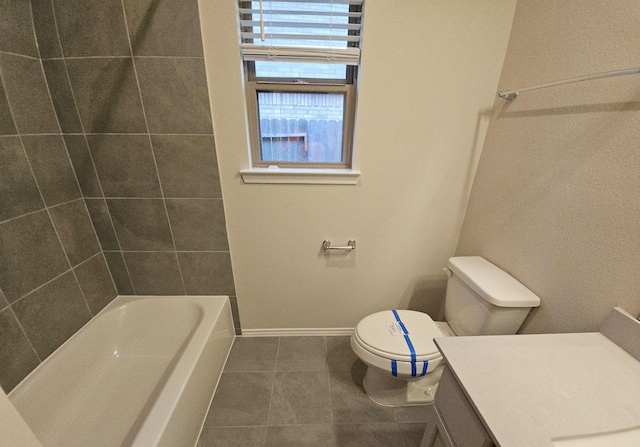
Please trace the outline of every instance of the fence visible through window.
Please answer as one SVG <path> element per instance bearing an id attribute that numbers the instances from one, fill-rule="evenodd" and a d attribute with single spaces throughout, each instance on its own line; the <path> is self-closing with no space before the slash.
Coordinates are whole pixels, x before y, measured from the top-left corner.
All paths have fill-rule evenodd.
<path id="1" fill-rule="evenodd" d="M 260 122 L 261 156 L 262 161 L 307 162 L 334 163 L 340 162 L 342 157 L 344 101 L 344 95 L 332 93 L 316 93 L 258 92 Z"/>

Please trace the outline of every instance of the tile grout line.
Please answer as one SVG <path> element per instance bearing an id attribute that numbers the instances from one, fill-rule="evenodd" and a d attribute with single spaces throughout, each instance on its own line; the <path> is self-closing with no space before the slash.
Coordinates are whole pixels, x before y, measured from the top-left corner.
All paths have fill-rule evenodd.
<path id="1" fill-rule="evenodd" d="M 101 136 L 105 135 L 110 136 L 145 136 L 149 135 L 153 136 L 188 137 L 213 137 L 213 134 L 209 133 L 157 133 L 151 132 L 147 133 L 133 132 L 125 133 L 127 132 L 86 132 L 86 135 L 94 136 Z M 22 133 L 23 136 L 59 135 L 60 133 L 44 132 L 42 133 Z M 85 133 L 77 132 L 63 132 L 62 135 L 85 135 Z M 10 135 L 0 135 L 0 138 L 7 138 L 15 135 L 8 134 Z M 72 58 L 60 58 L 60 60 L 64 62 Z M 42 61 L 47 61 L 46 59 Z"/>
<path id="2" fill-rule="evenodd" d="M 127 39 L 129 46 L 133 69 L 136 82 L 147 134 L 155 167 L 156 175 L 158 181 L 167 220 L 174 250 L 174 254 L 181 280 L 183 290 L 185 295 L 187 295 L 186 285 L 184 280 L 184 276 L 182 271 L 182 267 L 177 255 L 177 249 L 175 239 L 162 184 L 159 173 L 153 142 L 150 134 L 150 130 L 139 79 L 129 28 L 127 20 L 127 15 L 124 0 L 120 1 L 122 8 Z"/>
<path id="3" fill-rule="evenodd" d="M 229 253 L 228 249 L 225 251 L 223 250 L 219 251 L 213 250 L 104 250 L 104 252 L 109 253 L 121 252 L 122 253 Z M 233 294 L 228 296 L 234 296 Z"/>
<path id="4" fill-rule="evenodd" d="M 273 376 L 273 380 L 269 402 L 269 407 L 267 413 L 267 420 L 266 424 L 267 428 L 267 433 L 269 429 L 269 424 L 271 413 L 273 398 L 275 388 L 278 360 L 280 353 L 281 341 L 281 337 L 278 337 L 278 346 L 276 352 L 276 360 L 274 365 Z M 266 444 L 266 439 L 265 442 Z"/>
<path id="5" fill-rule="evenodd" d="M 333 418 L 331 423 L 324 423 L 316 421 L 304 423 L 299 422 L 281 423 L 269 426 L 269 420 L 266 425 L 262 424 L 243 424 L 235 425 L 231 420 L 223 425 L 210 425 L 209 428 L 215 430 L 224 430 L 228 429 L 237 430 L 249 430 L 258 428 L 265 429 L 267 434 L 271 428 L 289 428 L 296 427 L 303 430 L 307 427 L 326 427 L 335 432 L 336 427 L 359 427 L 363 430 L 358 431 L 358 439 L 371 439 L 371 436 L 375 436 L 376 432 L 370 425 L 371 423 L 390 424 L 389 427 L 393 427 L 392 431 L 393 435 L 397 440 L 396 444 L 401 447 L 406 447 L 413 445 L 410 441 L 410 435 L 405 433 L 402 427 L 410 425 L 423 424 L 428 428 L 428 421 L 400 422 L 394 417 L 393 421 L 371 420 L 361 420 L 342 423 Z M 324 337 L 325 342 L 323 347 L 326 353 L 325 358 L 329 355 L 328 336 Z M 337 370 L 349 372 L 351 368 L 341 363 Z M 276 360 L 281 352 L 279 340 L 276 355 Z M 230 373 L 250 373 L 253 371 L 234 371 Z M 263 370 L 258 372 L 266 373 L 270 371 Z M 298 370 L 289 372 L 300 372 Z M 420 429 L 422 435 L 423 428 Z M 320 371 L 316 369 L 312 371 Z"/>
<path id="6" fill-rule="evenodd" d="M 38 42 L 34 19 L 32 4 L 30 2 L 31 19 L 38 56 L 38 60 L 42 75 L 46 88 L 50 105 L 55 117 L 59 132 L 59 137 L 62 142 L 69 166 L 71 167 L 80 198 L 84 197 L 67 147 L 63 137 L 61 124 L 55 106 L 45 71 Z M 60 237 L 59 230 L 56 226 L 51 215 L 50 209 L 54 206 L 46 208 L 48 216 L 71 271 L 77 286 L 80 291 L 86 307 L 89 313 L 90 319 L 94 316 L 82 287 L 70 259 L 66 249 Z M 45 206 L 47 205 L 37 178 L 33 173 L 39 191 Z M 28 156 L 25 148 L 25 155 L 27 155 L 27 161 L 33 172 Z M 88 210 L 86 210 L 86 204 L 83 203 L 88 216 Z M 55 23 L 55 10 L 53 10 L 54 18 Z M 97 236 L 94 228 L 94 236 Z M 60 42 L 60 48 L 62 52 L 62 47 Z M 97 241 L 100 249 L 99 241 Z"/>
<path id="7" fill-rule="evenodd" d="M 25 213 L 5 220 L 0 222 L 0 225 L 31 215 L 35 214 L 44 210 L 48 208 L 54 208 L 72 203 L 73 202 L 84 199 L 80 197 L 71 200 L 47 207 L 45 203 L 43 207 L 36 210 Z"/>
<path id="8" fill-rule="evenodd" d="M 10 303 L 10 307 L 28 297 L 32 294 L 52 283 L 63 276 L 73 271 L 73 269 L 78 267 L 86 263 L 101 253 L 96 253 L 80 263 L 76 266 L 71 268 L 48 280 L 42 284 L 26 293 L 21 296 L 14 301 Z"/>
<path id="9" fill-rule="evenodd" d="M 70 270 L 72 270 L 71 264 L 55 227 L 38 181 L 36 177 L 29 159 L 20 129 L 15 119 L 13 108 L 7 98 L 7 106 L 15 127 L 26 162 L 36 187 L 50 223 L 54 231 L 60 248 L 65 257 Z M 19 299 L 11 303 L 10 306 L 12 312 L 32 350 L 36 353 L 36 356 L 41 363 L 42 361 L 36 350 L 14 311 L 12 306 L 16 303 L 35 291 L 50 283 L 68 272 L 68 270 L 63 273 L 41 285 Z M 88 304 L 76 277 L 74 273 L 74 279 L 81 291 L 84 303 L 88 310 L 90 316 L 91 314 Z M 33 14 L 30 2 L 29 6 L 31 15 L 31 20 L 34 32 L 34 37 L 36 40 L 36 47 L 39 54 L 39 49 L 37 45 L 37 37 L 35 34 L 35 28 L 33 20 Z M 44 80 L 48 90 L 48 86 L 41 59 L 40 66 Z M 50 100 L 52 101 L 50 93 L 49 94 Z M 60 126 L 58 121 L 58 128 Z M 56 120 L 57 122 L 57 113 Z"/>
<path id="10" fill-rule="evenodd" d="M 129 197 L 107 196 L 105 197 L 84 197 L 87 199 L 98 199 L 102 198 L 112 200 L 162 200 L 163 197 L 151 197 L 153 196 L 147 197 L 143 196 Z M 164 197 L 167 200 L 215 200 L 222 201 L 222 198 L 208 197 Z"/>
<path id="11" fill-rule="evenodd" d="M 325 357 L 325 365 L 327 369 L 327 375 L 329 394 L 329 404 L 331 420 L 331 424 L 335 426 L 335 421 L 333 407 L 333 403 L 331 383 L 331 370 L 329 367 L 327 360 L 328 354 L 327 338 L 325 335 L 324 339 Z"/>
<path id="12" fill-rule="evenodd" d="M 86 149 L 89 155 L 93 169 L 95 173 L 104 204 L 107 209 L 107 215 L 112 228 L 119 248 L 122 249 L 116 229 L 104 195 L 104 191 L 102 185 L 89 144 L 85 127 L 79 109 L 77 100 L 73 86 L 71 81 L 67 63 L 64 54 L 64 49 L 61 41 L 54 1 L 51 0 L 51 5 L 54 24 L 60 50 L 65 73 L 78 119 L 81 127 Z M 113 286 L 117 294 L 119 293 L 117 286 L 110 268 L 105 256 L 103 248 L 98 236 L 93 219 L 88 211 L 88 209 L 82 188 L 80 188 L 81 193 L 85 201 L 85 207 L 90 219 L 95 234 L 98 239 L 98 243 L 100 248 L 103 253 L 103 257 Z M 129 281 L 134 292 L 136 294 L 135 288 L 125 259 L 123 255 L 121 255 Z M 66 142 L 63 135 L 63 140 L 66 148 Z"/>
<path id="13" fill-rule="evenodd" d="M 5 51 L 0 50 L 0 55 L 7 55 L 21 57 L 27 58 L 33 60 L 41 60 L 37 57 L 36 57 L 24 54 L 16 53 Z M 37 40 L 36 38 L 36 48 L 38 47 Z M 32 24 L 33 22 L 33 14 L 31 14 L 32 20 Z M 34 28 L 34 35 L 35 33 L 35 26 Z"/>
<path id="14" fill-rule="evenodd" d="M 129 56 L 117 55 L 112 56 L 104 55 L 100 55 L 98 56 L 67 56 L 66 59 L 72 60 L 103 59 L 111 58 L 124 59 L 134 58 L 145 59 L 204 59 L 204 56 L 164 56 L 136 55 Z M 65 58 L 64 55 L 63 57 L 54 57 L 42 59 L 47 61 L 52 60 L 59 60 Z M 0 53 L 8 53 L 4 52 L 0 51 Z"/>
<path id="15" fill-rule="evenodd" d="M 17 315 L 12 307 L 12 305 L 11 304 L 8 308 L 18 325 L 29 345 L 38 360 L 39 363 L 42 363 L 43 359 L 41 359 L 41 358 L 35 349 L 22 324 L 17 316 Z"/>

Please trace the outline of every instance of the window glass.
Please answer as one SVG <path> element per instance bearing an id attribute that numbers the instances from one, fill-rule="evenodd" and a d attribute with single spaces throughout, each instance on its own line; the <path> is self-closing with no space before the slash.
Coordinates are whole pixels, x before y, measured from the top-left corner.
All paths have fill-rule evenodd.
<path id="1" fill-rule="evenodd" d="M 309 79 L 346 79 L 346 65 L 335 64 L 301 63 L 274 61 L 255 61 L 255 75 L 259 78 L 265 78 L 269 77 L 276 78 Z"/>
<path id="2" fill-rule="evenodd" d="M 341 163 L 343 154 L 343 121 L 345 105 L 345 95 L 341 93 L 304 93 L 282 92 L 258 92 L 258 109 L 260 129 L 260 157 L 263 162 Z"/>

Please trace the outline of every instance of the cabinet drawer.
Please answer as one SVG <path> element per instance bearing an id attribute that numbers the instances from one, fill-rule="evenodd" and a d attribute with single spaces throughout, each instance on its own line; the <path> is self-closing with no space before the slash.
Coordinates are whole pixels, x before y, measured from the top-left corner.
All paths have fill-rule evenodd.
<path id="1" fill-rule="evenodd" d="M 473 408 L 450 370 L 448 366 L 446 366 L 442 375 L 435 398 L 436 409 L 441 417 L 445 429 L 456 447 L 490 447 L 494 446 L 493 442 Z"/>

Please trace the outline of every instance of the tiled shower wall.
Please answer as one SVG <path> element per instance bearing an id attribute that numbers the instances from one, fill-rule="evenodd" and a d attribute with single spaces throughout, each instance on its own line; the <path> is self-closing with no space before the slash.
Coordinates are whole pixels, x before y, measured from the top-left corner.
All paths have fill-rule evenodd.
<path id="1" fill-rule="evenodd" d="M 209 106 L 196 0 L 32 0 L 3 0 L 0 18 L 0 66 L 3 90 L 0 94 L 0 136 L 0 166 L 0 287 L 7 299 L 0 297 L 0 383 L 7 392 L 35 366 L 116 295 L 113 282 L 118 294 L 230 294 L 237 329 L 239 323 Z"/>
<path id="2" fill-rule="evenodd" d="M 7 393 L 35 367 L 116 296 L 116 291 L 92 224 L 64 142 L 48 89 L 36 41 L 29 2 L 18 0 L 0 2 L 0 385 Z"/>

